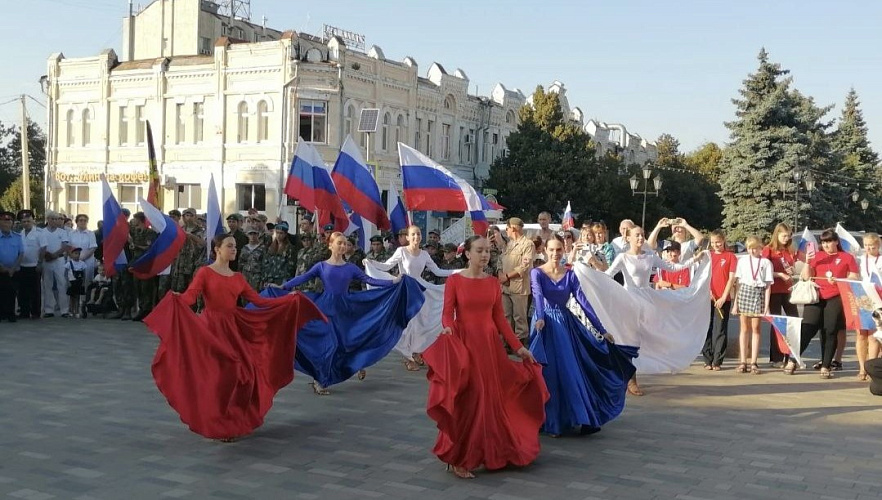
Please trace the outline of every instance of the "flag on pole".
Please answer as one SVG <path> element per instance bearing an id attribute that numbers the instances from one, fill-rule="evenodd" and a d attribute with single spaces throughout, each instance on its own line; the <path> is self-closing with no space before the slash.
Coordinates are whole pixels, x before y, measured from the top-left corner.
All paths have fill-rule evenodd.
<path id="1" fill-rule="evenodd" d="M 373 223 L 381 230 L 387 230 L 390 226 L 387 214 L 383 206 L 379 189 L 375 179 L 361 155 L 360 151 L 351 136 L 347 135 L 332 171 L 331 176 L 340 198 L 360 217 Z"/>
<path id="2" fill-rule="evenodd" d="M 782 354 L 790 356 L 799 367 L 803 367 L 800 357 L 801 335 L 801 327 L 802 319 L 798 317 L 783 316 L 777 315 L 767 315 L 762 318 L 770 323 L 774 335 L 779 349 Z"/>
<path id="3" fill-rule="evenodd" d="M 400 197 L 397 189 L 391 180 L 387 197 L 387 211 L 393 235 L 397 235 L 399 230 L 407 228 L 410 224 L 408 216 Z"/>
<path id="4" fill-rule="evenodd" d="M 140 197 L 139 202 L 146 218 L 150 223 L 150 227 L 159 235 L 142 255 L 131 264 L 131 272 L 138 279 L 148 279 L 157 275 L 171 265 L 179 254 L 186 240 L 186 235 L 180 225 L 144 199 Z"/>
<path id="5" fill-rule="evenodd" d="M 113 266 L 105 266 L 105 274 L 110 277 L 127 267 L 127 259 L 124 249 L 128 239 L 129 231 L 128 223 L 103 173 L 100 178 L 102 182 L 103 212 L 103 220 L 102 231 L 104 255 L 105 262 L 114 262 Z"/>
<path id="6" fill-rule="evenodd" d="M 835 232 L 839 237 L 842 250 L 856 255 L 860 250 L 862 248 L 853 235 L 842 227 L 838 222 L 835 228 Z"/>
<path id="7" fill-rule="evenodd" d="M 574 226 L 574 222 L 573 215 L 571 209 L 571 205 L 570 201 L 568 201 L 562 218 L 561 229 L 566 230 L 572 229 Z"/>
<path id="8" fill-rule="evenodd" d="M 837 279 L 836 284 L 839 289 L 846 320 L 846 330 L 869 330 L 874 331 L 876 327 L 872 317 L 872 312 L 882 306 L 882 299 L 873 283 L 868 281 L 846 280 Z"/>
<path id="9" fill-rule="evenodd" d="M 210 260 L 212 243 L 213 238 L 218 235 L 224 233 L 223 221 L 219 203 L 219 199 L 213 175 L 213 173 L 210 178 L 207 200 L 206 226 L 205 230 L 206 246 L 206 260 Z"/>
<path id="10" fill-rule="evenodd" d="M 429 210 L 470 212 L 487 210 L 492 208 L 487 200 L 483 199 L 469 183 L 413 148 L 399 142 L 398 147 L 404 190 L 404 200 L 408 210 Z"/>
<path id="11" fill-rule="evenodd" d="M 291 165 L 284 192 L 289 196 L 297 199 L 306 210 L 314 212 L 320 210 L 324 219 L 318 221 L 321 226 L 333 216 L 336 231 L 345 231 L 349 224 L 349 219 L 332 179 L 318 151 L 311 145 L 304 141 L 299 141 Z"/>
<path id="12" fill-rule="evenodd" d="M 163 205 L 162 192 L 156 157 L 152 131 L 149 121 L 146 121 L 146 135 L 148 154 L 148 168 L 149 180 L 147 200 L 150 204 L 161 209 Z"/>

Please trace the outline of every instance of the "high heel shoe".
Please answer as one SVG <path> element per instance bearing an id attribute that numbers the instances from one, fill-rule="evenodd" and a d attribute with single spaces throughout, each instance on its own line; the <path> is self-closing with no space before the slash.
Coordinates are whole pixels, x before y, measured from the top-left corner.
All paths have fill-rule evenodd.
<path id="1" fill-rule="evenodd" d="M 330 394 L 329 390 L 328 390 L 319 384 L 315 381 L 314 380 L 311 384 L 314 394 L 321 396 L 329 395 Z"/>
<path id="2" fill-rule="evenodd" d="M 449 472 L 452 470 L 457 477 L 461 479 L 471 479 L 475 478 L 475 475 L 466 469 L 462 467 L 453 466 L 450 464 L 446 464 L 446 471 Z"/>

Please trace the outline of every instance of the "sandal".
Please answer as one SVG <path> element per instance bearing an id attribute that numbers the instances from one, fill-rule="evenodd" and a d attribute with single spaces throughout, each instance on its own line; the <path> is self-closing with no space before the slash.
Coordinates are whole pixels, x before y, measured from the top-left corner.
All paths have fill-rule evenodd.
<path id="1" fill-rule="evenodd" d="M 844 368 L 841 361 L 832 361 L 831 364 L 831 369 L 834 371 L 840 371 Z"/>
<path id="2" fill-rule="evenodd" d="M 787 363 L 783 370 L 783 373 L 789 375 L 793 375 L 797 368 L 797 366 L 795 362 L 791 361 L 791 362 Z"/>
<path id="3" fill-rule="evenodd" d="M 747 364 L 745 363 L 740 363 L 737 367 L 735 371 L 737 373 L 747 373 Z"/>
<path id="4" fill-rule="evenodd" d="M 418 364 L 414 361 L 409 359 L 405 359 L 404 362 L 404 367 L 405 365 L 407 371 L 419 371 L 420 369 Z"/>
<path id="5" fill-rule="evenodd" d="M 832 373 L 829 369 L 825 368 L 821 368 L 820 373 L 820 377 L 823 379 L 830 379 L 834 378 Z"/>
<path id="6" fill-rule="evenodd" d="M 357 372 L 357 376 L 358 380 L 362 381 L 365 379 L 366 375 L 366 371 L 364 370 L 360 370 Z"/>
<path id="7" fill-rule="evenodd" d="M 869 379 L 868 373 L 864 371 L 860 371 L 857 376 L 857 379 L 860 381 L 868 381 Z"/>
<path id="8" fill-rule="evenodd" d="M 820 370 L 822 366 L 822 362 L 820 361 L 818 361 L 812 366 L 813 370 Z"/>
<path id="9" fill-rule="evenodd" d="M 420 353 L 413 353 L 412 356 L 413 361 L 416 362 L 417 365 L 421 366 L 425 366 L 425 362 L 422 357 Z"/>
<path id="10" fill-rule="evenodd" d="M 758 375 L 761 374 L 761 371 L 756 363 L 752 363 L 750 369 L 750 373 L 754 375 Z"/>
<path id="11" fill-rule="evenodd" d="M 314 380 L 311 384 L 314 392 L 316 395 L 323 396 L 328 395 L 331 393 L 327 389 L 323 387 L 315 381 Z"/>
<path id="12" fill-rule="evenodd" d="M 454 466 L 447 464 L 445 469 L 449 472 L 452 470 L 457 477 L 461 479 L 472 479 L 476 476 L 465 468 Z"/>

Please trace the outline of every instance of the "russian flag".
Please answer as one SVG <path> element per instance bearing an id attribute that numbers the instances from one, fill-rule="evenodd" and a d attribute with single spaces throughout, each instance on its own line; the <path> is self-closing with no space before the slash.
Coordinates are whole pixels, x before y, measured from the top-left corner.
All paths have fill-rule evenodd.
<path id="1" fill-rule="evenodd" d="M 206 259 L 210 261 L 211 257 L 212 241 L 214 237 L 225 232 L 224 229 L 218 194 L 215 183 L 213 173 L 210 178 L 207 202 L 206 225 L 205 235 L 206 241 Z"/>
<path id="2" fill-rule="evenodd" d="M 351 209 L 344 201 L 344 209 L 347 210 L 349 223 L 347 229 L 342 233 L 347 237 L 354 233 L 357 235 L 357 244 L 363 251 L 367 251 L 367 246 L 364 227 L 364 222 L 359 214 L 351 210 Z"/>
<path id="3" fill-rule="evenodd" d="M 480 211 L 492 208 L 485 198 L 479 195 L 475 189 L 465 181 L 418 151 L 398 142 L 399 157 L 402 173 L 405 200 L 407 209 L 412 210 L 463 211 L 461 212 Z"/>
<path id="4" fill-rule="evenodd" d="M 470 211 L 470 216 L 472 223 L 472 227 L 474 234 L 482 236 L 486 236 L 488 232 L 489 228 L 489 223 L 484 212 L 482 211 Z"/>
<path id="5" fill-rule="evenodd" d="M 762 318 L 771 323 L 779 349 L 781 353 L 790 356 L 798 366 L 803 367 L 799 354 L 801 343 L 801 328 L 802 318 L 776 315 L 767 315 Z"/>
<path id="6" fill-rule="evenodd" d="M 873 311 L 882 307 L 882 299 L 873 283 L 868 281 L 844 280 L 837 279 L 836 284 L 839 289 L 846 320 L 846 330 L 876 330 L 872 315 Z"/>
<path id="7" fill-rule="evenodd" d="M 359 149 L 351 137 L 347 135 L 332 171 L 331 175 L 340 198 L 357 214 L 362 218 L 371 222 L 381 230 L 388 230 L 390 226 L 389 219 L 383 206 L 379 188 L 374 178 L 362 157 Z"/>
<path id="8" fill-rule="evenodd" d="M 850 253 L 855 254 L 862 248 L 854 237 L 838 223 L 835 228 L 835 232 L 839 237 L 842 250 Z"/>
<path id="9" fill-rule="evenodd" d="M 335 231 L 345 231 L 349 224 L 349 220 L 330 174 L 324 166 L 324 162 L 316 149 L 304 141 L 299 141 L 292 162 L 285 188 L 285 194 L 298 200 L 305 209 L 314 212 L 321 209 L 323 217 L 334 217 Z"/>
<path id="10" fill-rule="evenodd" d="M 816 253 L 819 247 L 816 239 L 813 233 L 806 227 L 803 232 L 798 247 L 798 253 L 802 254 L 803 258 L 802 260 L 806 260 L 804 257 L 810 253 Z"/>
<path id="11" fill-rule="evenodd" d="M 574 228 L 574 221 L 571 209 L 571 204 L 569 200 L 567 204 L 562 218 L 561 229 L 564 230 L 568 230 Z"/>
<path id="12" fill-rule="evenodd" d="M 182 228 L 173 220 L 141 197 L 139 202 L 146 218 L 150 222 L 151 228 L 159 234 L 156 239 L 140 258 L 132 263 L 130 269 L 133 275 L 140 279 L 148 279 L 157 275 L 171 265 L 180 252 L 186 240 L 186 236 Z"/>
<path id="13" fill-rule="evenodd" d="M 104 175 L 102 173 L 103 221 L 102 231 L 105 268 L 105 272 L 108 278 L 127 267 L 127 260 L 124 250 L 129 234 L 129 225 Z M 105 265 L 109 262 L 114 262 L 112 266 Z"/>
<path id="14" fill-rule="evenodd" d="M 390 185 L 387 197 L 387 210 L 393 235 L 397 235 L 399 230 L 407 228 L 410 224 L 409 218 L 396 188 L 390 180 Z"/>

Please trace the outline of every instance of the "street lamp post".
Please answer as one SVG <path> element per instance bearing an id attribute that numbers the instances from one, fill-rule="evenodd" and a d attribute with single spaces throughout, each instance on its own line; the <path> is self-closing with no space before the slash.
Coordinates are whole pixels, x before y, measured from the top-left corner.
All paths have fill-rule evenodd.
<path id="1" fill-rule="evenodd" d="M 629 180 L 632 191 L 632 196 L 643 194 L 642 216 L 641 221 L 641 227 L 645 227 L 645 217 L 647 198 L 648 195 L 658 195 L 662 186 L 663 181 L 660 175 L 658 175 L 652 180 L 655 191 L 649 191 L 649 181 L 652 176 L 652 166 L 648 161 L 642 168 L 642 175 L 644 183 L 642 191 L 637 191 L 640 182 L 636 175 L 633 175 Z"/>
<path id="2" fill-rule="evenodd" d="M 801 184 L 804 182 L 806 190 L 811 194 L 814 189 L 816 184 L 812 174 L 810 171 L 803 176 L 803 172 L 797 166 L 792 175 L 794 182 L 792 185 L 789 180 L 781 180 L 780 187 L 786 198 L 786 194 L 792 187 L 795 191 L 794 196 L 795 209 L 794 214 L 794 224 L 793 229 L 796 230 L 799 226 L 800 197 L 799 197 Z"/>

